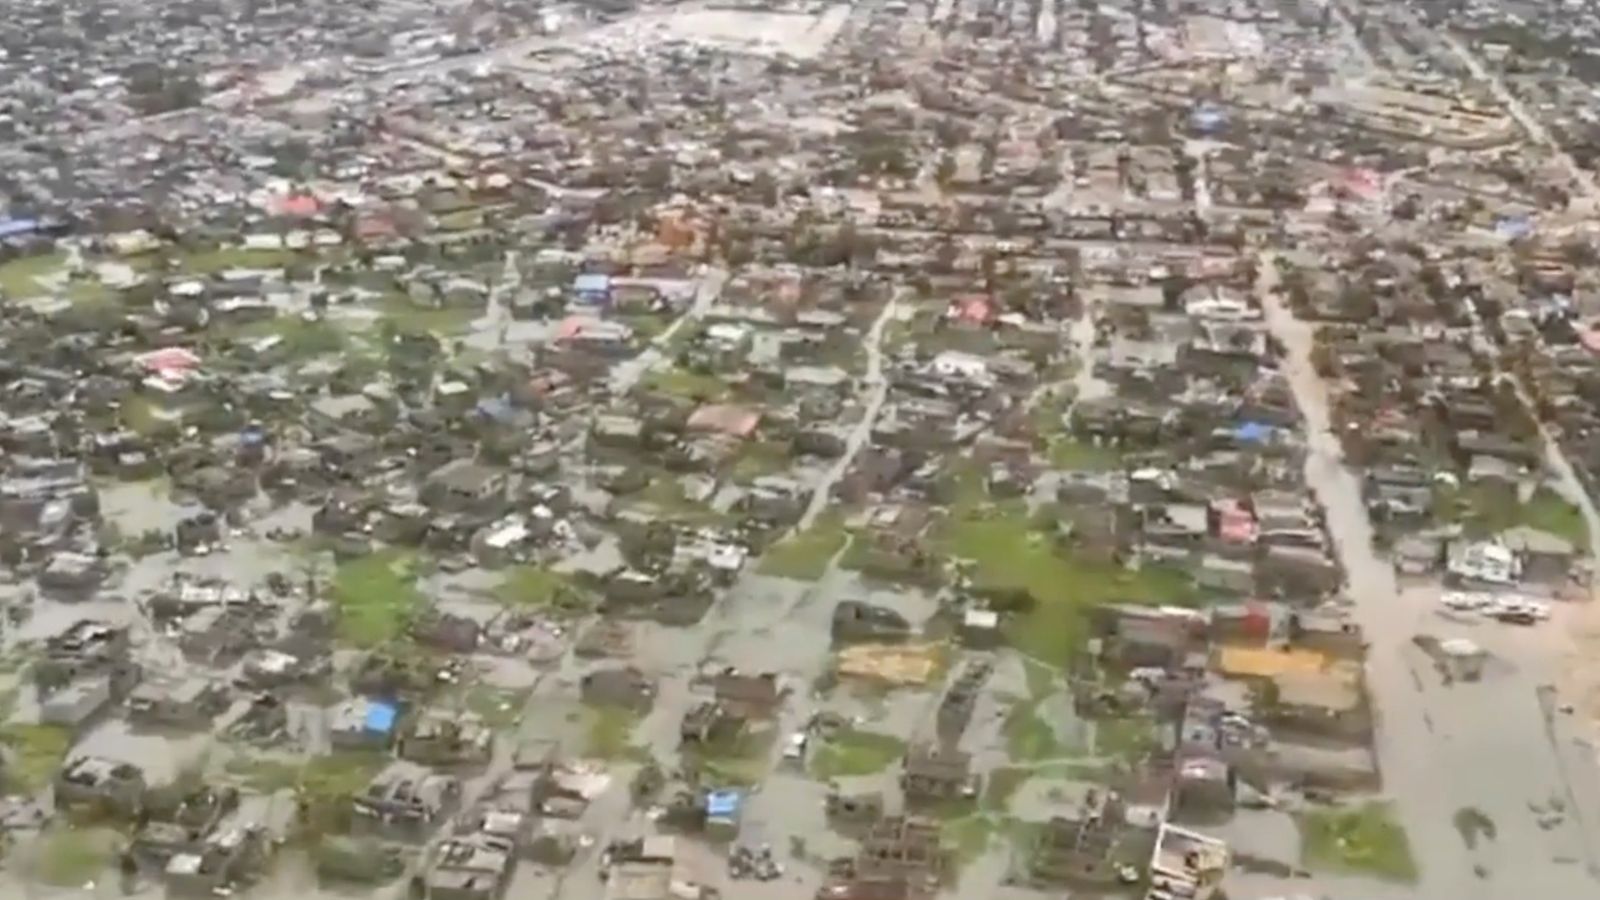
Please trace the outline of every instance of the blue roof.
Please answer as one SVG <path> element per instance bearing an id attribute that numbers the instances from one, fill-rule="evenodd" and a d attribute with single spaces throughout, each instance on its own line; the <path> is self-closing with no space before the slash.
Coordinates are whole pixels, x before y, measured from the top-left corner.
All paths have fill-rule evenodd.
<path id="1" fill-rule="evenodd" d="M 736 816 L 742 803 L 742 794 L 736 790 L 719 790 L 708 793 L 705 800 L 705 812 L 709 817 L 726 818 Z"/>
<path id="2" fill-rule="evenodd" d="M 397 709 L 393 704 L 379 701 L 368 701 L 365 713 L 364 729 L 368 731 L 380 733 L 387 733 L 392 731 L 397 717 Z"/>
<path id="3" fill-rule="evenodd" d="M 1270 439 L 1274 430 L 1271 426 L 1255 422 L 1246 422 L 1237 426 L 1234 431 L 1234 437 L 1241 441 L 1251 443 L 1260 443 Z"/>
<path id="4" fill-rule="evenodd" d="M 31 233 L 40 229 L 43 224 L 37 219 L 0 219 L 0 238 Z"/>
<path id="5" fill-rule="evenodd" d="M 610 290 L 610 276 L 603 274 L 587 273 L 576 276 L 573 283 L 574 290 L 581 292 L 605 292 Z"/>
<path id="6" fill-rule="evenodd" d="M 1534 222 L 1529 216 L 1500 216 L 1495 221 L 1495 230 L 1498 236 L 1513 239 L 1529 236 L 1534 230 Z"/>

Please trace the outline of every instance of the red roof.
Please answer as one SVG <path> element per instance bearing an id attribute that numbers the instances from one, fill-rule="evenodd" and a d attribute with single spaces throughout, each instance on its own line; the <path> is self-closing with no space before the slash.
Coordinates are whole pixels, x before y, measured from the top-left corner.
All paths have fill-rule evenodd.
<path id="1" fill-rule="evenodd" d="M 137 363 L 148 372 L 165 375 L 186 373 L 199 367 L 202 359 L 193 352 L 183 347 L 169 347 L 143 354 L 136 359 Z"/>
<path id="2" fill-rule="evenodd" d="M 977 324 L 987 324 L 997 318 L 997 311 L 991 298 L 987 295 L 979 294 L 953 299 L 947 314 L 947 317 Z"/>
<path id="3" fill-rule="evenodd" d="M 314 196 L 307 193 L 291 193 L 278 198 L 275 202 L 275 211 L 280 215 L 302 218 L 308 218 L 317 215 L 321 210 L 321 202 Z"/>
<path id="4" fill-rule="evenodd" d="M 749 438 L 755 433 L 760 421 L 760 412 L 746 407 L 727 404 L 708 404 L 697 408 L 690 416 L 686 425 L 692 430 L 714 432 L 742 438 Z"/>

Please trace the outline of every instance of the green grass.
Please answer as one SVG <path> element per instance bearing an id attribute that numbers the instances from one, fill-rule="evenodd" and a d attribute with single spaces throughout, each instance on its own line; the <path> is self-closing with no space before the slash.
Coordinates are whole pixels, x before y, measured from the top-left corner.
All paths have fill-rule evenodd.
<path id="1" fill-rule="evenodd" d="M 810 581 L 816 581 L 824 576 L 831 561 L 844 547 L 849 537 L 842 520 L 837 517 L 824 517 L 808 529 L 794 534 L 776 543 L 762 556 L 758 569 L 761 574 Z"/>
<path id="2" fill-rule="evenodd" d="M 671 520 L 709 524 L 726 523 L 731 517 L 687 496 L 683 483 L 675 476 L 662 472 L 653 476 L 648 484 L 634 496 L 638 501 L 651 507 L 660 515 Z"/>
<path id="3" fill-rule="evenodd" d="M 237 756 L 227 762 L 225 771 L 232 780 L 249 789 L 264 793 L 274 793 L 285 790 L 294 791 L 300 811 L 295 823 L 299 836 L 314 842 L 323 836 L 347 831 L 350 825 L 351 799 L 363 791 L 390 760 L 384 754 L 340 751 L 303 760 L 278 759 L 256 756 Z"/>
<path id="4" fill-rule="evenodd" d="M 1446 489 L 1438 492 L 1436 502 L 1445 521 L 1459 520 L 1468 532 L 1476 536 L 1487 537 L 1518 526 L 1527 526 L 1548 532 L 1569 541 L 1578 553 L 1586 553 L 1588 548 L 1588 530 L 1580 510 L 1550 489 L 1541 487 L 1525 502 L 1509 501 L 1504 492 L 1480 485 L 1474 485 L 1455 491 Z"/>
<path id="5" fill-rule="evenodd" d="M 737 738 L 721 740 L 686 748 L 682 755 L 685 766 L 699 769 L 702 785 L 717 787 L 753 786 L 764 780 L 770 769 L 773 743 L 777 735 L 776 729 L 769 727 L 760 730 L 747 728 Z"/>
<path id="6" fill-rule="evenodd" d="M 467 690 L 463 699 L 465 707 L 483 720 L 484 724 L 493 729 L 503 731 L 515 726 L 520 721 L 528 699 L 528 691 L 505 690 L 483 685 L 477 685 Z"/>
<path id="7" fill-rule="evenodd" d="M 41 833 L 32 851 L 30 874 L 39 881 L 55 887 L 81 889 L 104 874 L 118 853 L 123 838 L 115 831 L 107 828 L 79 828 L 63 825 L 52 827 Z"/>
<path id="8" fill-rule="evenodd" d="M 1333 810 L 1319 810 L 1303 813 L 1298 818 L 1302 841 L 1302 862 L 1308 869 L 1366 875 L 1397 882 L 1415 882 L 1418 872 L 1405 831 L 1391 816 L 1388 805 L 1380 802 L 1370 802 L 1360 806 Z"/>
<path id="9" fill-rule="evenodd" d="M 0 289 L 10 300 L 40 296 L 48 293 L 46 287 L 38 281 L 39 277 L 55 276 L 66 264 L 66 255 L 62 253 L 51 253 L 41 255 L 21 257 L 0 264 Z"/>
<path id="10" fill-rule="evenodd" d="M 1003 729 L 1008 755 L 1013 762 L 1037 762 L 1061 757 L 1065 752 L 1052 726 L 1038 716 L 1038 701 L 1024 701 L 1014 705 L 1007 717 Z"/>
<path id="11" fill-rule="evenodd" d="M 435 223 L 437 228 L 442 231 L 464 231 L 483 227 L 486 217 L 481 209 L 469 208 L 441 215 L 436 218 Z"/>
<path id="12" fill-rule="evenodd" d="M 648 391 L 688 399 L 706 401 L 722 399 L 730 392 L 728 386 L 717 376 L 675 368 L 652 371 L 642 381 Z"/>
<path id="13" fill-rule="evenodd" d="M 178 429 L 179 419 L 167 417 L 158 411 L 156 404 L 146 396 L 136 394 L 125 397 L 120 403 L 119 418 L 123 426 L 138 435 L 145 437 L 155 437 L 174 432 Z"/>
<path id="14" fill-rule="evenodd" d="M 810 762 L 810 770 L 814 777 L 823 780 L 871 775 L 884 771 L 904 756 L 906 745 L 904 740 L 892 735 L 844 728 L 817 748 Z"/>
<path id="15" fill-rule="evenodd" d="M 1587 553 L 1589 538 L 1587 526 L 1580 510 L 1550 489 L 1540 488 L 1521 506 L 1520 517 L 1522 523 L 1534 528 L 1549 532 L 1569 541 L 1580 554 Z"/>
<path id="16" fill-rule="evenodd" d="M 273 270 L 282 268 L 294 259 L 294 253 L 287 250 L 253 250 L 238 247 L 184 252 L 173 256 L 179 272 L 192 275 L 207 275 L 232 270 Z"/>
<path id="17" fill-rule="evenodd" d="M 1104 719 L 1095 722 L 1094 733 L 1095 755 L 1123 760 L 1131 763 L 1143 760 L 1158 744 L 1151 721 L 1138 718 Z"/>
<path id="18" fill-rule="evenodd" d="M 1025 589 L 1036 600 L 1033 610 L 1009 618 L 1005 630 L 1014 648 L 1042 663 L 1065 670 L 1087 638 L 1086 610 L 1107 602 L 1162 603 L 1192 603 L 1196 594 L 1188 578 L 1178 571 L 1156 566 L 1134 573 L 1114 564 L 1085 559 L 1057 549 L 1050 537 L 1034 530 L 1021 504 L 986 505 L 965 480 L 956 484 L 956 500 L 950 518 L 937 529 L 933 547 L 947 556 L 970 562 L 969 574 L 976 588 Z"/>
<path id="19" fill-rule="evenodd" d="M 1032 770 L 1019 767 L 1003 767 L 992 770 L 988 775 L 981 805 L 986 811 L 1004 812 L 1008 809 L 1016 794 L 1032 775 Z"/>
<path id="20" fill-rule="evenodd" d="M 760 477 L 780 474 L 788 471 L 792 462 L 788 443 L 778 441 L 750 441 L 743 445 L 731 465 L 729 475 L 736 483 L 747 484 Z"/>
<path id="21" fill-rule="evenodd" d="M 0 744 L 6 748 L 6 763 L 4 775 L 7 786 L 26 793 L 32 793 L 42 789 L 51 782 L 70 748 L 72 741 L 70 732 L 53 725 L 14 723 L 0 728 Z"/>
<path id="22" fill-rule="evenodd" d="M 980 814 L 971 814 L 945 821 L 942 827 L 942 842 L 953 850 L 957 864 L 972 863 L 986 852 L 999 826 L 999 822 L 994 817 Z"/>
<path id="23" fill-rule="evenodd" d="M 338 615 L 338 632 L 342 640 L 359 647 L 376 647 L 396 640 L 404 635 L 413 617 L 424 603 L 424 598 L 414 585 L 411 558 L 396 551 L 385 551 L 342 563 L 334 573 L 331 596 Z"/>
<path id="24" fill-rule="evenodd" d="M 238 755 L 229 760 L 224 767 L 226 774 L 243 786 L 265 794 L 287 789 L 301 789 L 313 794 L 337 794 L 350 795 L 364 789 L 387 761 L 381 754 L 341 751 L 303 759 L 295 759 L 250 755 Z"/>
<path id="25" fill-rule="evenodd" d="M 633 743 L 633 733 L 638 723 L 638 714 L 626 708 L 609 706 L 585 708 L 586 726 L 584 756 L 606 761 L 629 760 L 640 760 L 648 757 L 648 750 Z"/>
<path id="26" fill-rule="evenodd" d="M 1068 437 L 1057 437 L 1049 443 L 1048 456 L 1051 466 L 1060 469 L 1078 471 L 1108 471 L 1120 468 L 1122 460 L 1120 454 L 1114 449 L 1100 447 Z"/>
<path id="27" fill-rule="evenodd" d="M 541 566 L 525 565 L 509 569 L 494 592 L 496 599 L 507 606 L 541 610 L 555 613 L 580 614 L 588 609 L 581 594 L 567 577 Z"/>
<path id="28" fill-rule="evenodd" d="M 282 315 L 276 317 L 246 324 L 231 333 L 234 338 L 245 340 L 275 336 L 284 339 L 279 349 L 288 356 L 299 359 L 340 352 L 348 346 L 348 334 L 336 325 L 324 319 L 309 320 L 299 315 Z"/>
<path id="29" fill-rule="evenodd" d="M 409 335 L 431 334 L 450 335 L 466 331 L 475 315 L 474 310 L 462 307 L 435 307 L 419 305 L 403 294 L 391 294 L 385 296 L 378 306 L 381 321 L 387 323 L 399 333 Z"/>

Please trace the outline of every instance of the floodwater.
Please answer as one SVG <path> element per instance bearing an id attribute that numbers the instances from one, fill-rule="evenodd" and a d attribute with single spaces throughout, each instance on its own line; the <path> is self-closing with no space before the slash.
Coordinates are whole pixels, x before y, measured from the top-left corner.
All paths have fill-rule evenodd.
<path id="1" fill-rule="evenodd" d="M 1369 644 L 1367 678 L 1377 717 L 1376 747 L 1387 798 L 1406 829 L 1420 870 L 1419 884 L 1407 887 L 1316 879 L 1316 892 L 1337 900 L 1374 900 L 1389 897 L 1501 898 L 1516 895 L 1573 898 L 1600 895 L 1600 792 L 1591 750 L 1579 740 L 1572 721 L 1546 711 L 1537 688 L 1554 680 L 1561 660 L 1556 622 L 1526 631 L 1488 623 L 1475 627 L 1439 618 L 1436 590 L 1398 590 L 1392 567 L 1374 552 L 1357 474 L 1342 464 L 1339 444 L 1329 429 L 1328 390 L 1309 364 L 1312 328 L 1294 319 L 1274 291 L 1277 270 L 1268 257 L 1260 267 L 1267 325 L 1288 351 L 1285 368 L 1306 422 L 1309 446 L 1305 476 L 1326 510 L 1327 523 L 1347 572 L 1348 592 Z M 1483 681 L 1444 686 L 1412 639 L 1419 634 L 1437 637 L 1470 636 L 1501 662 Z M 1463 809 L 1477 809 L 1496 823 L 1496 837 L 1469 849 L 1452 820 Z M 1556 797 L 1569 811 L 1558 824 L 1543 828 L 1534 807 L 1546 807 Z M 1254 846 L 1242 842 L 1238 849 L 1281 860 L 1282 846 Z"/>

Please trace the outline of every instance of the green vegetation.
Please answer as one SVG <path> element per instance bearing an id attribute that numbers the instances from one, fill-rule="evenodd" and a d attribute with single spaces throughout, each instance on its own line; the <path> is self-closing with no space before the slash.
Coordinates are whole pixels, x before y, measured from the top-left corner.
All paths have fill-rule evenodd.
<path id="1" fill-rule="evenodd" d="M 777 735 L 776 729 L 768 727 L 760 730 L 745 729 L 737 738 L 719 740 L 686 748 L 682 756 L 685 769 L 699 772 L 701 786 L 712 787 L 751 786 L 758 784 L 768 775 L 773 745 Z"/>
<path id="2" fill-rule="evenodd" d="M 975 813 L 946 820 L 942 828 L 942 841 L 952 848 L 958 864 L 967 864 L 981 857 L 988 848 L 999 826 L 999 822 L 991 816 Z"/>
<path id="3" fill-rule="evenodd" d="M 469 208 L 437 216 L 436 225 L 439 230 L 446 231 L 464 231 L 483 227 L 485 223 L 485 215 L 482 209 Z"/>
<path id="4" fill-rule="evenodd" d="M 1470 534 L 1488 536 L 1516 527 L 1527 526 L 1548 532 L 1571 542 L 1578 553 L 1588 553 L 1588 530 L 1581 511 L 1552 490 L 1541 487 L 1524 503 L 1509 496 L 1508 492 L 1484 485 L 1476 485 L 1457 490 L 1445 488 L 1438 491 L 1435 502 L 1444 521 L 1459 520 Z"/>
<path id="5" fill-rule="evenodd" d="M 632 743 L 633 732 L 639 720 L 635 711 L 622 707 L 607 706 L 586 708 L 586 735 L 584 755 L 601 760 L 639 760 L 649 758 L 648 750 Z"/>
<path id="6" fill-rule="evenodd" d="M 1096 720 L 1094 731 L 1095 755 L 1133 762 L 1143 760 L 1157 745 L 1152 723 L 1148 719 L 1134 718 Z"/>
<path id="7" fill-rule="evenodd" d="M 41 255 L 23 257 L 0 263 L 0 289 L 8 299 L 16 299 L 34 297 L 47 293 L 47 288 L 37 279 L 57 275 L 66 263 L 66 256 L 60 252 Z"/>
<path id="8" fill-rule="evenodd" d="M 720 513 L 708 506 L 689 497 L 681 480 L 671 474 L 662 472 L 654 474 L 646 486 L 635 495 L 640 502 L 650 505 L 661 515 L 673 520 L 712 524 L 724 522 L 729 518 L 726 514 Z"/>
<path id="9" fill-rule="evenodd" d="M 730 475 L 735 482 L 743 484 L 751 482 L 760 477 L 782 473 L 788 470 L 791 462 L 790 447 L 787 442 L 755 440 L 745 443 L 733 461 Z"/>
<path id="10" fill-rule="evenodd" d="M 125 398 L 120 404 L 119 417 L 122 425 L 134 433 L 144 437 L 153 437 L 177 430 L 177 420 L 163 415 L 149 398 L 141 395 L 133 395 Z"/>
<path id="11" fill-rule="evenodd" d="M 521 718 L 529 695 L 527 691 L 505 690 L 483 685 L 476 685 L 465 692 L 463 701 L 466 708 L 481 718 L 487 726 L 496 730 L 506 730 L 517 724 Z"/>
<path id="12" fill-rule="evenodd" d="M 1064 754 L 1063 749 L 1052 726 L 1037 715 L 1038 701 L 1018 702 L 1012 707 L 1003 728 L 1009 758 L 1014 762 L 1034 762 L 1058 758 Z"/>
<path id="13" fill-rule="evenodd" d="M 384 754 L 337 751 L 331 754 L 304 759 L 279 759 L 255 756 L 236 756 L 225 765 L 225 772 L 246 788 L 265 793 L 293 791 L 300 809 L 296 824 L 300 837 L 315 842 L 327 835 L 347 832 L 350 825 L 352 799 L 364 790 L 390 760 Z"/>
<path id="14" fill-rule="evenodd" d="M 30 874 L 39 881 L 55 887 L 82 889 L 105 872 L 119 851 L 122 838 L 116 831 L 106 828 L 76 828 L 64 825 L 49 828 L 41 834 L 32 849 Z"/>
<path id="15" fill-rule="evenodd" d="M 822 578 L 832 560 L 844 548 L 848 535 L 842 520 L 836 516 L 825 516 L 807 530 L 795 533 L 773 545 L 761 558 L 758 570 L 761 574 L 811 581 Z"/>
<path id="16" fill-rule="evenodd" d="M 496 599 L 508 606 L 536 609 L 553 613 L 580 615 L 589 609 L 581 593 L 566 576 L 541 566 L 525 565 L 515 567 L 507 571 L 503 580 L 494 592 Z"/>
<path id="17" fill-rule="evenodd" d="M 0 728 L 0 744 L 7 748 L 4 775 L 7 788 L 26 793 L 32 793 L 42 789 L 51 782 L 71 746 L 70 732 L 56 726 L 39 724 L 13 723 Z"/>
<path id="18" fill-rule="evenodd" d="M 310 319 L 297 315 L 284 315 L 242 325 L 232 335 L 239 339 L 248 340 L 277 336 L 282 338 L 281 352 L 295 359 L 299 359 L 343 351 L 348 346 L 348 334 L 326 319 Z"/>
<path id="19" fill-rule="evenodd" d="M 1100 447 L 1068 437 L 1058 437 L 1049 443 L 1048 457 L 1053 467 L 1066 470 L 1107 471 L 1121 468 L 1122 457 L 1115 449 Z"/>
<path id="20" fill-rule="evenodd" d="M 414 585 L 413 560 L 404 554 L 394 551 L 383 551 L 341 564 L 333 575 L 331 595 L 338 614 L 338 628 L 341 639 L 360 647 L 375 647 L 398 639 L 404 635 L 413 617 L 424 603 L 424 598 Z"/>
<path id="21" fill-rule="evenodd" d="M 692 400 L 705 401 L 721 399 L 728 394 L 729 388 L 721 379 L 714 375 L 698 373 L 678 368 L 652 371 L 642 381 L 648 391 Z"/>
<path id="22" fill-rule="evenodd" d="M 1032 775 L 1031 769 L 1017 767 L 1000 767 L 989 773 L 982 801 L 982 807 L 987 811 L 1002 812 L 1007 810 L 1016 794 Z"/>
<path id="23" fill-rule="evenodd" d="M 1391 817 L 1387 803 L 1370 802 L 1358 807 L 1304 813 L 1298 819 L 1302 840 L 1302 862 L 1309 869 L 1370 875 L 1391 881 L 1413 882 L 1418 873 L 1406 833 Z"/>
<path id="24" fill-rule="evenodd" d="M 1579 553 L 1587 553 L 1589 537 L 1586 523 L 1580 509 L 1548 488 L 1540 488 L 1520 508 L 1522 524 L 1554 534 L 1570 542 Z"/>
<path id="25" fill-rule="evenodd" d="M 981 484 L 975 486 L 969 477 L 957 481 L 954 509 L 935 535 L 935 548 L 946 556 L 966 561 L 972 582 L 977 588 L 1025 591 L 1033 599 L 1033 608 L 1008 618 L 1007 635 L 1015 648 L 1037 661 L 1064 670 L 1087 637 L 1084 611 L 1106 602 L 1190 603 L 1198 596 L 1186 574 L 1163 566 L 1131 572 L 1118 565 L 1083 558 L 1058 548 L 1050 536 L 1035 531 L 1022 504 L 983 505 Z"/>
<path id="26" fill-rule="evenodd" d="M 906 747 L 904 740 L 893 735 L 843 728 L 815 750 L 810 766 L 813 776 L 823 780 L 871 775 L 885 770 L 903 757 Z"/>
<path id="27" fill-rule="evenodd" d="M 384 297 L 379 306 L 381 321 L 398 333 L 407 335 L 434 334 L 451 335 L 466 331 L 475 315 L 472 309 L 452 306 L 434 307 L 417 304 L 404 294 L 391 294 Z"/>
<path id="28" fill-rule="evenodd" d="M 1028 658 L 1022 658 L 1022 664 L 1029 697 L 1036 699 L 1041 699 L 1053 691 L 1056 686 L 1057 671 L 1050 667 Z"/>
<path id="29" fill-rule="evenodd" d="M 229 247 L 208 250 L 190 251 L 173 256 L 178 272 L 193 275 L 207 275 L 232 270 L 272 270 L 282 268 L 294 259 L 294 253 L 286 250 L 252 250 L 239 247 Z"/>

